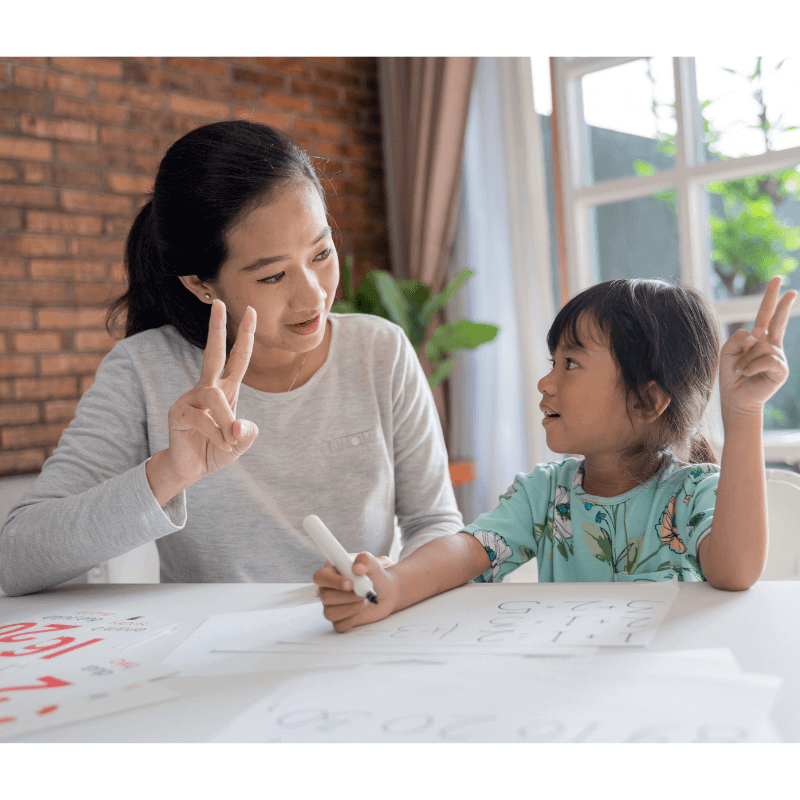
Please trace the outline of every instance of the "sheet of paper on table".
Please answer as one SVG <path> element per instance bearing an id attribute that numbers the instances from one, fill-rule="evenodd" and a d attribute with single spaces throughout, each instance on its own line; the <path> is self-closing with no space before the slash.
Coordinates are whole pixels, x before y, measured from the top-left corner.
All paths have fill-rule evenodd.
<path id="1" fill-rule="evenodd" d="M 781 684 L 777 677 L 741 674 L 729 653 L 716 653 L 619 653 L 576 659 L 513 659 L 495 656 L 476 658 L 460 656 L 450 663 L 436 665 L 370 666 L 340 674 L 298 675 L 234 721 L 215 741 L 232 742 L 697 742 L 777 741 L 767 718 Z"/>

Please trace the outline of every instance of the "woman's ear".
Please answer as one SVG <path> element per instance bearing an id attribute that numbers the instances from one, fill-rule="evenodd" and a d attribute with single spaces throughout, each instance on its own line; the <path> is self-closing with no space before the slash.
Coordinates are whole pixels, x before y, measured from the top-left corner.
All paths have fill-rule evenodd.
<path id="1" fill-rule="evenodd" d="M 208 304 L 212 303 L 215 296 L 213 291 L 207 284 L 203 282 L 195 275 L 179 276 L 179 279 L 187 289 L 197 296 L 201 301 Z"/>

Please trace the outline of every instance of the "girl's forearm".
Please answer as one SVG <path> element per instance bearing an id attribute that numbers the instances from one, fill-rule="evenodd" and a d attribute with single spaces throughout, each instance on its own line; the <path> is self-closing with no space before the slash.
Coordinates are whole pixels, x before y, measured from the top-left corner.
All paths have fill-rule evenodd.
<path id="1" fill-rule="evenodd" d="M 768 538 L 767 525 L 765 468 L 762 441 L 762 417 L 759 415 L 725 421 L 725 436 L 712 530 L 700 545 L 699 555 L 702 569 L 707 580 L 717 588 L 732 590 L 745 590 L 757 582 L 766 562 Z"/>
<path id="2" fill-rule="evenodd" d="M 398 611 L 437 594 L 462 585 L 475 578 L 491 566 L 491 561 L 485 549 L 472 535 L 463 532 L 450 536 L 443 536 L 425 544 L 389 569 L 397 584 L 393 611 Z"/>

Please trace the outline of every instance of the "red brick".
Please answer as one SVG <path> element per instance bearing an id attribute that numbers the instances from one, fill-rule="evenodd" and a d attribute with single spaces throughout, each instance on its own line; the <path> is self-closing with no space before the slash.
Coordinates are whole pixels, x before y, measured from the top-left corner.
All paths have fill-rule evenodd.
<path id="1" fill-rule="evenodd" d="M 42 187 L 11 185 L 5 184 L 0 187 L 0 205 L 27 206 L 50 207 L 56 206 L 56 193 L 55 189 L 48 187 Z"/>
<path id="2" fill-rule="evenodd" d="M 124 241 L 120 240 L 93 239 L 87 238 L 72 238 L 69 244 L 69 255 L 76 257 L 113 257 L 118 258 L 122 256 L 124 249 Z"/>
<path id="3" fill-rule="evenodd" d="M 103 147 L 98 147 L 79 145 L 56 144 L 56 160 L 68 164 L 75 164 L 87 166 L 106 166 L 118 168 L 127 168 L 129 161 L 128 154 Z"/>
<path id="4" fill-rule="evenodd" d="M 65 251 L 65 243 L 62 237 L 38 235 L 34 234 L 25 234 L 17 236 L 11 236 L 0 239 L 0 251 L 17 254 L 23 256 L 56 256 L 63 255 Z"/>
<path id="5" fill-rule="evenodd" d="M 295 130 L 300 133 L 306 133 L 320 137 L 324 139 L 339 139 L 343 134 L 343 126 L 333 123 L 329 123 L 316 120 L 305 120 L 301 119 L 295 121 Z"/>
<path id="6" fill-rule="evenodd" d="M 72 75 L 61 74 L 50 71 L 26 67 L 15 67 L 12 72 L 15 85 L 77 96 L 89 97 L 91 86 L 89 79 Z"/>
<path id="7" fill-rule="evenodd" d="M 360 82 L 359 77 L 337 70 L 321 67 L 316 67 L 315 71 L 317 79 L 351 87 L 360 87 Z"/>
<path id="8" fill-rule="evenodd" d="M 41 355 L 40 360 L 40 371 L 43 376 L 52 375 L 73 375 L 85 373 L 94 373 L 102 360 L 103 356 L 99 355 L 82 354 L 78 355 L 72 354 L 59 354 L 57 355 Z"/>
<path id="9" fill-rule="evenodd" d="M 0 442 L 4 449 L 22 448 L 28 446 L 42 446 L 54 444 L 58 441 L 63 431 L 69 423 L 60 422 L 47 424 L 4 428 L 0 434 Z"/>
<path id="10" fill-rule="evenodd" d="M 138 152 L 136 153 L 131 153 L 131 167 L 145 173 L 154 179 L 158 169 L 161 158 L 157 155 Z"/>
<path id="11" fill-rule="evenodd" d="M 60 335 L 56 333 L 40 332 L 27 332 L 23 333 L 17 333 L 12 336 L 15 349 L 19 352 L 34 353 L 51 352 L 55 352 L 59 350 L 61 346 L 61 339 Z"/>
<path id="12" fill-rule="evenodd" d="M 61 187 L 70 186 L 90 188 L 100 188 L 100 181 L 97 173 L 93 170 L 67 167 L 55 167 L 53 171 L 53 179 L 56 184 Z"/>
<path id="13" fill-rule="evenodd" d="M 107 188 L 114 192 L 139 195 L 151 192 L 153 188 L 154 178 L 147 176 L 135 175 L 124 173 L 109 172 L 106 176 Z"/>
<path id="14" fill-rule="evenodd" d="M 4 308 L 0 314 L 0 327 L 7 329 L 29 329 L 32 327 L 33 317 L 31 309 L 25 308 Z"/>
<path id="15" fill-rule="evenodd" d="M 17 127 L 16 116 L 17 112 L 4 110 L 0 112 L 0 132 L 11 134 L 15 134 L 19 132 Z"/>
<path id="16" fill-rule="evenodd" d="M 86 308 L 63 308 L 59 309 L 37 309 L 37 328 L 41 330 L 101 328 L 105 323 L 105 313 L 102 309 Z"/>
<path id="17" fill-rule="evenodd" d="M 119 106 L 79 100 L 55 96 L 53 100 L 53 114 L 57 116 L 63 116 L 75 119 L 114 124 L 124 124 L 127 120 L 127 113 L 125 109 Z"/>
<path id="18" fill-rule="evenodd" d="M 0 303 L 32 303 L 36 304 L 63 303 L 69 301 L 67 288 L 64 284 L 21 282 L 17 283 L 5 282 L 0 282 Z"/>
<path id="19" fill-rule="evenodd" d="M 107 352 L 114 345 L 114 340 L 106 330 L 88 330 L 75 332 L 75 348 L 79 351 L 98 351 Z"/>
<path id="20" fill-rule="evenodd" d="M 0 161 L 0 181 L 17 181 L 21 177 L 17 166 L 13 163 L 4 161 Z"/>
<path id="21" fill-rule="evenodd" d="M 73 397 L 78 394 L 78 378 L 73 376 L 65 377 L 31 378 L 17 379 L 14 383 L 14 398 L 18 400 L 44 400 L 52 398 L 60 398 Z"/>
<path id="22" fill-rule="evenodd" d="M 5 405 L 0 405 L 0 425 L 18 425 L 37 422 L 39 421 L 39 406 L 36 404 L 23 404 Z"/>
<path id="23" fill-rule="evenodd" d="M 161 146 L 158 137 L 147 133 L 127 130 L 120 128 L 102 127 L 100 133 L 100 139 L 102 144 L 108 146 L 137 151 L 159 151 Z"/>
<path id="24" fill-rule="evenodd" d="M 279 77 L 265 74 L 251 69 L 247 69 L 239 67 L 233 67 L 231 71 L 231 78 L 235 81 L 260 85 L 272 88 L 283 88 L 286 84 L 286 79 Z"/>
<path id="25" fill-rule="evenodd" d="M 297 111 L 305 113 L 310 111 L 311 107 L 311 102 L 297 97 L 274 93 L 263 93 L 260 98 L 261 102 L 273 107 L 277 108 Z"/>
<path id="26" fill-rule="evenodd" d="M 229 115 L 229 106 L 224 103 L 212 101 L 200 98 L 189 97 L 175 94 L 171 94 L 168 99 L 168 107 L 175 112 L 207 117 L 218 119 L 226 119 Z"/>
<path id="27" fill-rule="evenodd" d="M 39 112 L 44 112 L 47 107 L 47 96 L 42 93 L 29 91 L 22 89 L 6 88 L 0 90 L 0 108 L 11 109 L 20 111 Z"/>
<path id="28" fill-rule="evenodd" d="M 54 400 L 46 402 L 44 406 L 44 417 L 47 422 L 62 421 L 71 421 L 74 416 L 78 401 L 76 398 L 71 400 Z"/>
<path id="29" fill-rule="evenodd" d="M 87 211 L 110 214 L 123 213 L 129 213 L 133 211 L 132 199 L 112 194 L 91 192 L 74 189 L 64 189 L 61 193 L 61 199 L 62 205 L 66 210 Z"/>
<path id="30" fill-rule="evenodd" d="M 67 120 L 38 117 L 28 114 L 20 114 L 20 132 L 44 138 L 50 138 L 67 141 L 76 142 L 93 143 L 98 140 L 97 126 L 95 124 L 72 120 Z"/>
<path id="31" fill-rule="evenodd" d="M 266 67 L 282 73 L 289 73 L 301 75 L 306 73 L 308 68 L 306 59 L 296 58 L 274 57 L 260 57 L 255 60 L 259 66 Z"/>
<path id="32" fill-rule="evenodd" d="M 35 374 L 35 363 L 34 358 L 30 356 L 12 355 L 0 356 L 0 377 L 13 377 L 30 376 Z"/>
<path id="33" fill-rule="evenodd" d="M 71 233 L 89 235 L 101 233 L 103 225 L 101 217 L 92 216 L 35 211 L 26 211 L 27 228 L 32 231 L 58 233 Z"/>
<path id="34" fill-rule="evenodd" d="M 197 127 L 197 120 L 191 117 L 168 113 L 137 110 L 131 110 L 129 128 L 141 128 L 150 133 L 157 132 L 163 134 L 168 134 L 171 140 L 176 139 Z"/>
<path id="35" fill-rule="evenodd" d="M 379 95 L 374 92 L 366 91 L 361 89 L 349 88 L 345 92 L 345 100 L 348 106 L 356 106 L 378 110 L 380 106 L 380 100 Z"/>
<path id="36" fill-rule="evenodd" d="M 48 163 L 24 163 L 23 167 L 24 183 L 29 184 L 54 184 L 54 171 L 52 165 Z"/>
<path id="37" fill-rule="evenodd" d="M 0 475 L 10 475 L 34 473 L 40 470 L 46 458 L 44 449 L 25 449 L 21 450 L 0 453 Z"/>
<path id="38" fill-rule="evenodd" d="M 109 271 L 109 276 L 111 280 L 120 283 L 125 283 L 127 280 L 127 272 L 123 261 L 119 261 L 112 264 Z"/>
<path id="39" fill-rule="evenodd" d="M 84 376 L 80 378 L 80 395 L 82 396 L 94 382 L 94 375 L 90 376 Z"/>
<path id="40" fill-rule="evenodd" d="M 0 257 L 0 278 L 8 278 L 23 277 L 25 274 L 24 260 L 20 258 L 12 258 Z"/>
<path id="41" fill-rule="evenodd" d="M 33 139 L 18 137 L 6 137 L 0 137 L 0 156 L 12 158 L 24 159 L 28 159 L 36 161 L 49 161 L 53 155 L 53 147 L 51 143 L 39 141 Z"/>
<path id="42" fill-rule="evenodd" d="M 205 75 L 209 75 L 219 77 L 223 77 L 225 73 L 225 66 L 221 63 L 198 58 L 176 57 L 174 58 L 167 58 L 165 66 L 171 69 L 179 69 Z"/>
<path id="43" fill-rule="evenodd" d="M 103 305 L 122 294 L 126 287 L 119 285 L 100 283 L 92 284 L 75 284 L 73 287 L 73 292 L 76 302 L 86 305 Z"/>
<path id="44" fill-rule="evenodd" d="M 280 129 L 285 129 L 288 125 L 288 116 L 284 114 L 272 114 L 265 112 L 255 111 L 251 108 L 236 108 L 235 118 L 248 120 L 258 122 L 276 127 Z"/>
<path id="45" fill-rule="evenodd" d="M 105 236 L 116 238 L 126 237 L 131 229 L 132 219 L 126 217 L 124 218 L 113 218 L 104 220 L 103 232 Z"/>
<path id="46" fill-rule="evenodd" d="M 245 104 L 252 105 L 257 104 L 260 87 L 254 84 L 236 84 L 210 79 L 197 78 L 198 85 L 191 94 L 198 95 L 210 100 L 215 100 L 223 103 L 227 106 L 231 104 Z"/>
<path id="47" fill-rule="evenodd" d="M 350 108 L 344 108 L 329 106 L 318 106 L 317 111 L 318 115 L 330 119 L 336 119 L 353 124 L 357 124 L 361 122 L 361 113 Z"/>
<path id="48" fill-rule="evenodd" d="M 154 110 L 163 108 L 165 99 L 163 92 L 153 91 L 130 85 L 113 83 L 98 80 L 96 84 L 96 93 L 99 98 L 113 102 L 124 103 Z"/>
<path id="49" fill-rule="evenodd" d="M 29 263 L 30 277 L 38 279 L 53 278 L 67 280 L 102 280 L 106 278 L 106 267 L 105 262 L 81 260 L 65 260 L 31 259 Z"/>
<path id="50" fill-rule="evenodd" d="M 344 56 L 342 65 L 343 67 L 355 72 L 373 75 L 377 73 L 377 60 L 373 57 L 350 57 Z"/>
<path id="51" fill-rule="evenodd" d="M 0 229 L 9 230 L 20 230 L 22 227 L 22 215 L 21 211 L 15 208 L 0 208 Z"/>
<path id="52" fill-rule="evenodd" d="M 307 81 L 293 80 L 291 86 L 293 94 L 305 94 L 325 100 L 332 101 L 338 101 L 340 98 L 340 89 L 324 85 L 315 84 Z"/>
<path id="53" fill-rule="evenodd" d="M 52 57 L 50 63 L 53 68 L 67 72 L 89 75 L 106 78 L 121 78 L 123 73 L 121 63 L 116 59 L 89 57 Z"/>

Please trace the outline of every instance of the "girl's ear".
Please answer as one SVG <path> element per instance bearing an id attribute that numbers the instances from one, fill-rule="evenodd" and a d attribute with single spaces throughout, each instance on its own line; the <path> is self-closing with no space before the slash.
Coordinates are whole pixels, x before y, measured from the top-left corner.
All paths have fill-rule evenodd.
<path id="1" fill-rule="evenodd" d="M 649 401 L 647 409 L 642 409 L 637 403 L 634 408 L 640 408 L 640 413 L 646 422 L 651 423 L 662 414 L 670 404 L 671 399 L 655 381 L 653 379 L 643 387 L 643 391 L 647 396 Z"/>

